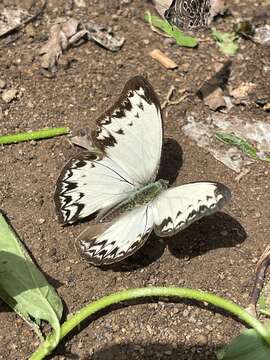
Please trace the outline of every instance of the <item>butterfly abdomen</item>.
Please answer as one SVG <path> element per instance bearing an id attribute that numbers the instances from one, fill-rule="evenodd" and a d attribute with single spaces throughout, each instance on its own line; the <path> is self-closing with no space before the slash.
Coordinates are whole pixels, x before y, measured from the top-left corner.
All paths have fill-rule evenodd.
<path id="1" fill-rule="evenodd" d="M 131 194 L 129 198 L 118 205 L 108 212 L 101 217 L 102 221 L 112 221 L 115 217 L 119 216 L 124 213 L 132 210 L 137 207 L 143 206 L 148 204 L 155 198 L 163 191 L 168 187 L 168 182 L 164 180 L 160 180 L 153 183 L 148 184 L 145 186 L 139 189 L 135 192 Z"/>

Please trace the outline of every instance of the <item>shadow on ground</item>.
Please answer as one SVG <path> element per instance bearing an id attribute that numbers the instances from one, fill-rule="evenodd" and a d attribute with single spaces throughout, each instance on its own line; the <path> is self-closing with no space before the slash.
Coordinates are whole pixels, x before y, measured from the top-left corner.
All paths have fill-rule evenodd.
<path id="1" fill-rule="evenodd" d="M 145 360 L 154 358 L 158 360 L 216 360 L 217 358 L 215 354 L 217 348 L 209 345 L 195 346 L 189 347 L 184 345 L 182 346 L 173 346 L 170 344 L 148 343 L 124 343 L 111 346 L 94 353 L 95 354 L 86 353 L 82 355 L 70 354 L 65 353 L 66 358 L 70 359 L 93 360 Z"/>

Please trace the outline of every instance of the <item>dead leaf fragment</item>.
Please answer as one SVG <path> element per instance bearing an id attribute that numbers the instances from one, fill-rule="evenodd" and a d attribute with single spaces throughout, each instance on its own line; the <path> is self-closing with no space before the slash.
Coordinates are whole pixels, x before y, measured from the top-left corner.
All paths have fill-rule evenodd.
<path id="1" fill-rule="evenodd" d="M 0 36 L 2 36 L 17 28 L 19 26 L 26 20 L 30 18 L 31 16 L 27 11 L 20 8 L 15 9 L 9 8 L 5 8 L 1 11 L 0 22 Z"/>
<path id="2" fill-rule="evenodd" d="M 124 43 L 124 38 L 118 38 L 114 37 L 110 28 L 101 26 L 91 22 L 84 24 L 77 20 L 72 18 L 67 21 L 52 25 L 47 43 L 39 50 L 39 54 L 41 57 L 41 64 L 42 68 L 46 69 L 53 73 L 56 71 L 57 64 L 61 55 L 70 47 L 80 45 L 82 42 L 92 40 L 98 43 L 110 51 L 118 51 Z"/>
<path id="3" fill-rule="evenodd" d="M 211 110 L 215 111 L 221 108 L 226 107 L 226 103 L 224 97 L 222 89 L 219 87 L 217 88 L 205 97 L 203 95 L 203 100 L 206 106 L 207 105 Z"/>
<path id="4" fill-rule="evenodd" d="M 107 26 L 102 26 L 97 24 L 93 22 L 89 22 L 84 24 L 85 29 L 88 31 L 89 39 L 90 40 L 92 40 L 96 42 L 105 48 L 113 52 L 119 51 L 123 45 L 125 41 L 124 37 L 119 37 L 115 36 L 113 32 L 111 27 Z"/>
<path id="5" fill-rule="evenodd" d="M 2 99 L 5 103 L 9 103 L 16 99 L 18 92 L 16 89 L 8 89 L 10 90 L 5 90 L 2 95 Z"/>
<path id="6" fill-rule="evenodd" d="M 243 99 L 247 97 L 248 97 L 248 95 L 254 91 L 256 87 L 256 84 L 248 82 L 249 83 L 243 83 L 241 84 L 236 88 L 231 91 L 230 90 L 230 94 L 233 98 L 238 99 Z"/>
<path id="7" fill-rule="evenodd" d="M 268 24 L 264 25 L 257 28 L 256 28 L 253 40 L 258 43 L 265 46 L 270 46 L 270 25 Z"/>
<path id="8" fill-rule="evenodd" d="M 154 59 L 156 60 L 167 69 L 171 69 L 172 70 L 177 68 L 178 66 L 175 62 L 166 55 L 163 53 L 158 49 L 153 49 L 155 50 L 151 51 L 149 55 Z"/>

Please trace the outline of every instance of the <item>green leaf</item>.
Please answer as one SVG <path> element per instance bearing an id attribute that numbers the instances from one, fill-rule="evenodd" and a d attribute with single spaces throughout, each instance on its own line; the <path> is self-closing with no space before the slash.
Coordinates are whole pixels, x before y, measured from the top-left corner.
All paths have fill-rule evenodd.
<path id="1" fill-rule="evenodd" d="M 161 30 L 171 37 L 175 39 L 177 44 L 184 47 L 189 47 L 193 48 L 197 46 L 199 41 L 195 38 L 187 35 L 181 31 L 175 26 L 157 16 L 154 16 L 149 13 L 148 12 L 145 16 L 145 20 L 147 21 L 153 26 Z"/>
<path id="2" fill-rule="evenodd" d="M 245 140 L 231 133 L 217 132 L 215 135 L 217 139 L 223 142 L 236 147 L 246 154 L 246 155 L 255 160 L 259 160 L 259 157 L 258 157 L 256 148 Z"/>
<path id="3" fill-rule="evenodd" d="M 233 339 L 230 344 L 229 344 L 224 348 L 218 351 L 216 355 L 218 360 L 270 360 L 270 347 L 254 329 L 250 329 L 244 331 L 238 336 Z"/>
<path id="4" fill-rule="evenodd" d="M 212 28 L 212 35 L 217 44 L 222 52 L 227 55 L 235 55 L 239 47 L 237 41 L 237 36 L 235 32 L 221 32 L 217 30 L 214 28 Z"/>
<path id="5" fill-rule="evenodd" d="M 47 280 L 31 259 L 25 248 L 12 229 L 5 220 L 4 216 L 0 213 L 0 297 L 11 307 L 40 334 L 38 327 L 41 320 L 47 320 L 54 330 L 55 336 L 55 342 L 58 342 L 60 338 L 60 321 L 62 314 L 63 308 L 61 300 L 52 286 L 48 284 Z"/>
<path id="6" fill-rule="evenodd" d="M 215 135 L 216 138 L 221 141 L 225 143 L 236 147 L 242 151 L 246 155 L 254 160 L 258 160 L 266 162 L 270 162 L 270 157 L 264 156 L 259 156 L 259 154 L 256 148 L 246 140 L 239 137 L 231 133 L 217 132 Z"/>

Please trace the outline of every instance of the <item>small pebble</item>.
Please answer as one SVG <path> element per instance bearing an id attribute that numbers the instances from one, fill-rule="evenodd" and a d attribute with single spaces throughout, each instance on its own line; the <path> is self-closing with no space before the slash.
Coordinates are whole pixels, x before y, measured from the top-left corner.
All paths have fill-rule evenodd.
<path id="1" fill-rule="evenodd" d="M 188 317 L 190 314 L 189 310 L 185 309 L 183 312 L 183 316 L 186 317 Z"/>
<path id="2" fill-rule="evenodd" d="M 166 38 L 164 41 L 164 45 L 167 46 L 171 46 L 175 44 L 175 40 L 172 38 Z"/>
<path id="3" fill-rule="evenodd" d="M 16 99 L 17 94 L 17 90 L 15 89 L 11 89 L 9 90 L 5 90 L 2 95 L 2 98 L 5 103 L 9 103 L 15 99 Z"/>
<path id="4" fill-rule="evenodd" d="M 208 343 L 208 339 L 206 335 L 200 334 L 196 337 L 196 342 L 200 345 L 207 345 Z"/>
<path id="5" fill-rule="evenodd" d="M 6 82 L 4 80 L 0 79 L 0 89 L 4 89 L 6 86 Z"/>

